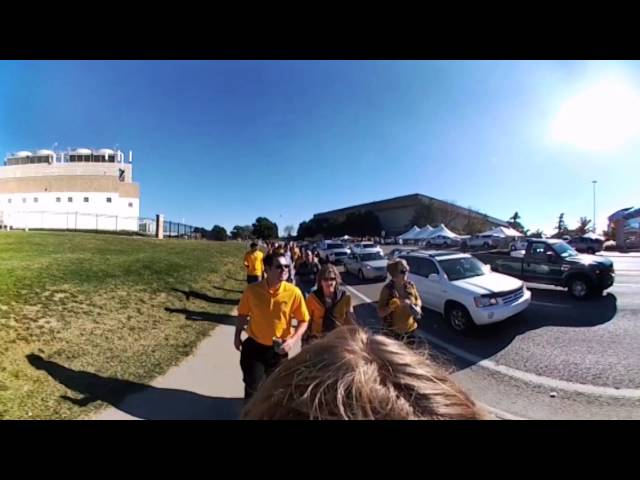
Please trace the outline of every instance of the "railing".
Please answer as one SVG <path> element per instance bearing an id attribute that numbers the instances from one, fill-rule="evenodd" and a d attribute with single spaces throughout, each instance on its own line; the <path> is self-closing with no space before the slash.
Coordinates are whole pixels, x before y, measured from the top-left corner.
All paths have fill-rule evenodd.
<path id="1" fill-rule="evenodd" d="M 86 231 L 101 232 L 118 232 L 135 234 L 152 237 L 156 236 L 156 219 L 134 216 L 123 216 L 77 212 L 26 211 L 22 212 L 0 212 L 0 225 L 3 229 L 38 230 Z M 198 227 L 165 220 L 163 231 L 164 237 L 183 238 L 198 238 L 199 236 L 196 231 Z"/>

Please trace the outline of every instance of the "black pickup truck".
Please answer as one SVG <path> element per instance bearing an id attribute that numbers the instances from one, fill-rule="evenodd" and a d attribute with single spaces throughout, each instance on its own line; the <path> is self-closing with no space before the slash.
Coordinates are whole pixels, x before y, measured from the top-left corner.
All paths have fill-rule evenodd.
<path id="1" fill-rule="evenodd" d="M 513 252 L 509 255 L 482 254 L 480 260 L 491 265 L 493 271 L 516 277 L 527 282 L 559 286 L 567 288 L 572 296 L 578 299 L 584 299 L 594 295 L 601 295 L 603 291 L 613 285 L 615 277 L 613 263 L 609 258 L 590 255 L 580 254 L 562 240 L 544 239 L 528 239 L 525 252 Z"/>

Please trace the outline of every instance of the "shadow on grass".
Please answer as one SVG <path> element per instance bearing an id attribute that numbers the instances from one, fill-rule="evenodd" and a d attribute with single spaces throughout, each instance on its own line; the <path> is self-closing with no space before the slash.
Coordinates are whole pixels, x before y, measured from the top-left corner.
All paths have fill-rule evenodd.
<path id="1" fill-rule="evenodd" d="M 195 311 L 165 307 L 165 311 L 184 315 L 186 320 L 195 321 L 206 321 L 226 325 L 235 326 L 237 322 L 237 317 L 235 316 L 224 314 L 217 314 L 209 312 Z"/>
<path id="2" fill-rule="evenodd" d="M 217 297 L 212 297 L 204 293 L 191 290 L 188 291 L 175 288 L 171 289 L 183 294 L 188 301 L 193 298 L 205 301 L 211 303 L 219 304 L 224 305 L 238 305 L 240 299 L 229 299 Z"/>
<path id="3" fill-rule="evenodd" d="M 80 407 L 84 407 L 96 401 L 102 401 L 136 418 L 152 420 L 229 420 L 238 419 L 243 405 L 243 399 L 237 398 L 210 397 L 183 390 L 156 387 L 121 379 L 105 377 L 89 372 L 73 370 L 55 362 L 46 360 L 38 355 L 31 353 L 26 356 L 27 361 L 36 369 L 43 371 L 60 384 L 84 396 L 78 399 L 67 396 L 60 397 Z"/>
<path id="4" fill-rule="evenodd" d="M 243 290 L 239 290 L 229 289 L 221 287 L 216 286 L 212 286 L 213 289 L 229 292 L 233 293 L 237 293 L 241 294 L 245 292 Z"/>

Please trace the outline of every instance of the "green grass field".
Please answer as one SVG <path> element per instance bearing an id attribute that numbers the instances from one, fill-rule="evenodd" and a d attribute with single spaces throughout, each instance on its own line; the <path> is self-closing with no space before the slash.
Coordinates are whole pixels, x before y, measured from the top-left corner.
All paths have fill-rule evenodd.
<path id="1" fill-rule="evenodd" d="M 35 368 L 27 359 L 31 353 L 71 370 L 89 372 L 105 378 L 116 378 L 142 383 L 150 381 L 191 353 L 197 345 L 215 326 L 216 322 L 188 320 L 189 312 L 195 312 L 197 317 L 229 314 L 244 285 L 242 262 L 245 246 L 239 243 L 178 240 L 162 240 L 83 233 L 21 232 L 0 232 L 0 391 L 0 419 L 40 418 L 45 419 L 63 419 L 89 416 L 106 404 L 99 401 L 80 406 L 64 397 L 79 399 L 82 395 L 58 382 L 45 372 Z M 205 294 L 187 301 L 185 295 L 172 289 L 189 290 Z M 180 310 L 171 313 L 166 308 Z"/>

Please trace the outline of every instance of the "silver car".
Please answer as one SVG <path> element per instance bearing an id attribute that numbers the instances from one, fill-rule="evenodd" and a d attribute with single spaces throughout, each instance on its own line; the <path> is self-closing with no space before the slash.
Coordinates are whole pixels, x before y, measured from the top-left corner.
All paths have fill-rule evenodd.
<path id="1" fill-rule="evenodd" d="M 344 265 L 345 271 L 357 275 L 360 281 L 376 279 L 384 280 L 387 276 L 387 268 L 388 260 L 377 250 L 366 250 L 359 253 L 350 254 L 345 261 Z"/>

